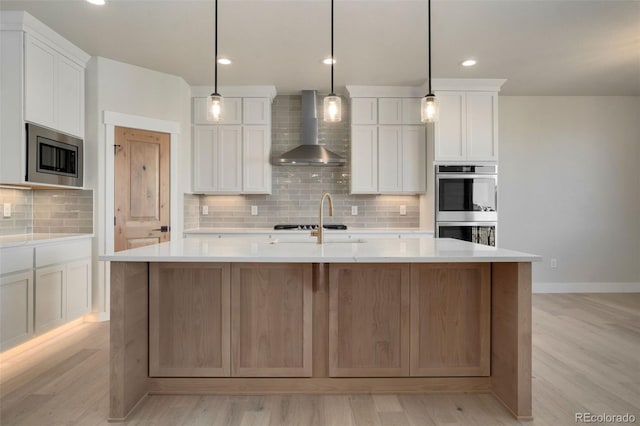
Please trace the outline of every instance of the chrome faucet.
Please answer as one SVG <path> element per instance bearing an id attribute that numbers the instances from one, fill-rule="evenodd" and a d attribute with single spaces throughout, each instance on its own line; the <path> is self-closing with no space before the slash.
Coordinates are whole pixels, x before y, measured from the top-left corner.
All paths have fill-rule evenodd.
<path id="1" fill-rule="evenodd" d="M 325 198 L 328 198 L 329 202 L 329 216 L 333 216 L 333 202 L 331 194 L 327 192 L 323 192 L 320 203 L 319 210 L 319 225 L 317 230 L 311 231 L 311 236 L 317 237 L 317 244 L 323 244 L 324 237 L 323 216 L 323 207 Z"/>

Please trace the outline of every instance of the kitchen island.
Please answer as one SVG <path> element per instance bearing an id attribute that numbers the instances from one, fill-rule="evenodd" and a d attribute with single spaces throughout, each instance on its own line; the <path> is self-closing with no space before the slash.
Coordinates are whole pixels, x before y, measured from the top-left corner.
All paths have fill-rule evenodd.
<path id="1" fill-rule="evenodd" d="M 477 392 L 492 393 L 518 418 L 531 418 L 531 262 L 540 259 L 534 255 L 448 239 L 340 239 L 328 237 L 323 245 L 316 245 L 314 240 L 189 238 L 102 256 L 100 260 L 111 261 L 111 376 L 110 419 L 123 420 L 147 394 L 374 393 Z"/>

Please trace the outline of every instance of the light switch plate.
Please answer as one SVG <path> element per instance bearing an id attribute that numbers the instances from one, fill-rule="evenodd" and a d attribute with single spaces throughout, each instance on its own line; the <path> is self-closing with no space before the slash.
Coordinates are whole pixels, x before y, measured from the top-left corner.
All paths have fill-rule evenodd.
<path id="1" fill-rule="evenodd" d="M 400 207 L 399 211 L 400 215 L 405 215 L 407 214 L 406 205 L 400 205 Z"/>
<path id="2" fill-rule="evenodd" d="M 11 217 L 11 203 L 3 203 L 3 217 L 7 218 L 10 217 Z"/>
<path id="3" fill-rule="evenodd" d="M 207 215 L 209 214 L 209 210 L 208 206 L 204 205 L 206 206 L 202 206 L 202 215 Z"/>
<path id="4" fill-rule="evenodd" d="M 257 216 L 258 214 L 258 206 L 256 205 L 252 205 L 251 208 L 251 215 L 253 216 Z"/>
<path id="5" fill-rule="evenodd" d="M 358 214 L 358 206 L 356 205 L 352 206 L 351 207 L 351 215 L 353 216 L 357 216 Z"/>

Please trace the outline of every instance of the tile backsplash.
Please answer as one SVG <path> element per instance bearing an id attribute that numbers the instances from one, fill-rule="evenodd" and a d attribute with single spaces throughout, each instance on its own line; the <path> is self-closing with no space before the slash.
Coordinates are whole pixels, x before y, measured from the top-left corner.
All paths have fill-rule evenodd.
<path id="1" fill-rule="evenodd" d="M 0 235 L 7 235 L 31 233 L 93 233 L 93 192 L 89 190 L 26 190 L 1 188 L 0 193 L 0 203 L 11 203 L 11 218 L 2 217 L 0 221 Z"/>
<path id="2" fill-rule="evenodd" d="M 339 123 L 325 123 L 322 119 L 322 97 L 318 96 L 318 142 L 347 159 L 347 165 L 340 167 L 287 166 L 273 166 L 272 171 L 272 195 L 225 196 L 185 195 L 185 229 L 196 227 L 238 227 L 257 228 L 270 227 L 277 223 L 317 223 L 320 197 L 323 191 L 328 191 L 333 195 L 335 211 L 333 217 L 328 217 L 328 208 L 325 212 L 326 223 L 343 223 L 353 227 L 384 228 L 414 228 L 419 226 L 419 196 L 349 195 L 350 181 L 350 143 L 349 98 L 343 98 L 343 121 Z M 301 95 L 278 95 L 272 105 L 272 154 L 278 155 L 301 144 Z M 258 206 L 258 216 L 251 216 L 251 206 Z M 351 206 L 358 206 L 358 216 L 351 216 Z M 399 215 L 400 205 L 406 205 L 406 215 Z M 208 206 L 208 215 L 202 215 L 202 206 Z M 199 203 L 196 208 L 196 199 Z"/>

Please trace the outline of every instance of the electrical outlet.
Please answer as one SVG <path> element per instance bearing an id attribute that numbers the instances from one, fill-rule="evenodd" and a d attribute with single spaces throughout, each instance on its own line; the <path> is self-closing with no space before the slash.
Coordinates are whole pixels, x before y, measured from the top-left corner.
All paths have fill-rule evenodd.
<path id="1" fill-rule="evenodd" d="M 256 205 L 252 205 L 251 208 L 251 215 L 253 216 L 257 216 L 258 214 L 258 206 Z"/>
<path id="2" fill-rule="evenodd" d="M 11 203 L 3 203 L 3 217 L 7 218 L 11 217 Z"/>
<path id="3" fill-rule="evenodd" d="M 204 205 L 206 206 L 202 206 L 202 215 L 207 215 L 209 214 L 209 210 L 208 206 Z"/>
<path id="4" fill-rule="evenodd" d="M 407 214 L 406 205 L 400 205 L 400 207 L 399 211 L 400 215 L 404 215 L 403 216 Z"/>
<path id="5" fill-rule="evenodd" d="M 552 258 L 551 260 L 550 258 L 550 267 L 552 268 L 556 268 L 557 266 L 557 260 L 556 258 Z"/>
<path id="6" fill-rule="evenodd" d="M 358 206 L 356 205 L 352 206 L 351 207 L 351 215 L 353 216 L 357 216 L 358 214 Z"/>

